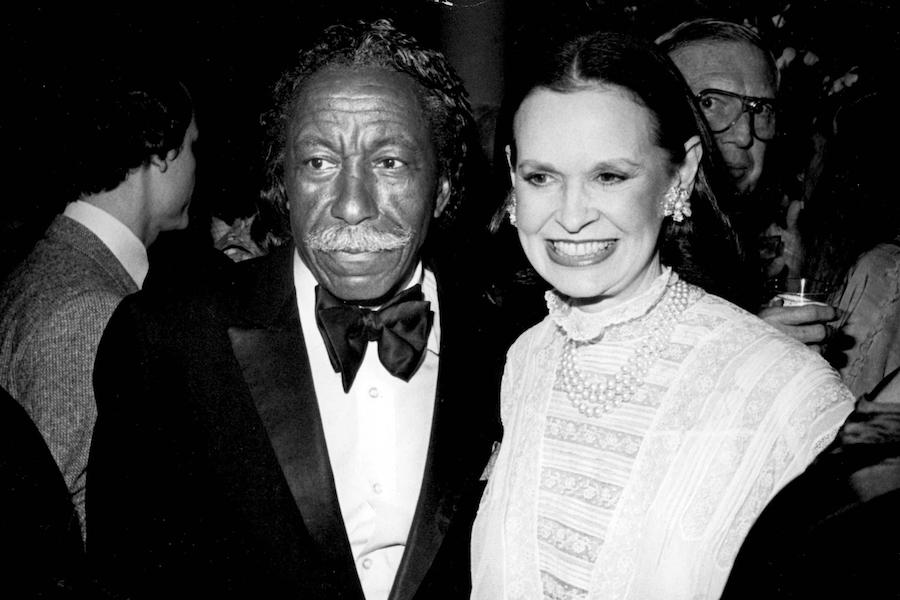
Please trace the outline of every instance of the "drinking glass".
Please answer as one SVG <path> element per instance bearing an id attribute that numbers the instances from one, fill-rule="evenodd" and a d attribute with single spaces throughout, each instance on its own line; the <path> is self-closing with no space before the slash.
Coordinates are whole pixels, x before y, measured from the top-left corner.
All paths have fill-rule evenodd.
<path id="1" fill-rule="evenodd" d="M 783 301 L 783 306 L 799 306 L 813 304 L 825 306 L 829 305 L 828 301 L 832 291 L 815 279 L 800 277 L 787 277 L 784 282 L 776 291 L 776 297 Z"/>

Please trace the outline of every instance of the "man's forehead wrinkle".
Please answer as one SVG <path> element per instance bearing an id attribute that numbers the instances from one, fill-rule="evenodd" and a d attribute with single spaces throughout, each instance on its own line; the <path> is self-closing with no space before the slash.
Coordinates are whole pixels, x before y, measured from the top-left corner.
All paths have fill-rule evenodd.
<path id="1" fill-rule="evenodd" d="M 395 72 L 378 69 L 356 70 L 327 70 L 316 76 L 304 86 L 299 99 L 298 107 L 315 103 L 321 103 L 333 106 L 354 106 L 353 110 L 368 106 L 391 107 L 405 113 L 413 106 L 421 110 L 420 102 L 414 82 L 408 76 Z"/>
<path id="2" fill-rule="evenodd" d="M 363 96 L 353 95 L 339 96 L 332 94 L 323 96 L 307 96 L 298 103 L 295 113 L 296 117 L 303 120 L 318 119 L 329 121 L 336 121 L 342 116 L 352 117 L 357 116 L 371 118 L 375 114 L 375 120 L 384 121 L 395 121 L 402 124 L 413 123 L 424 123 L 424 115 L 418 110 L 410 110 L 410 106 L 394 99 L 383 95 Z"/>
<path id="3" fill-rule="evenodd" d="M 385 90 L 396 92 L 396 89 L 383 86 L 365 86 L 368 88 L 372 88 L 372 92 L 348 92 L 342 91 L 338 92 L 332 91 L 323 94 L 314 92 L 312 96 L 319 96 L 328 98 L 336 102 L 359 103 L 371 102 L 375 103 L 379 102 L 392 103 L 393 105 L 392 99 L 384 95 Z"/>
<path id="4" fill-rule="evenodd" d="M 378 115 L 373 118 L 355 112 L 351 113 L 338 114 L 333 111 L 324 111 L 323 115 L 306 116 L 294 121 L 292 128 L 296 134 L 311 132 L 325 134 L 337 129 L 343 130 L 344 133 L 372 134 L 405 139 L 410 139 L 411 137 L 408 131 L 407 120 L 401 115 L 394 117 L 387 115 Z"/>
<path id="5" fill-rule="evenodd" d="M 380 70 L 334 70 L 321 73 L 308 82 L 296 98 L 292 118 L 288 124 L 290 141 L 296 152 L 314 152 L 324 150 L 345 156 L 376 153 L 384 149 L 414 154 L 429 153 L 431 141 L 429 123 L 413 81 L 406 76 Z"/>
<path id="6" fill-rule="evenodd" d="M 311 120 L 296 124 L 292 137 L 295 148 L 311 148 L 322 145 L 339 147 L 343 150 L 357 142 L 363 143 L 371 147 L 400 146 L 412 149 L 419 148 L 421 142 L 417 141 L 414 136 L 409 135 L 404 127 L 397 127 L 397 123 L 393 121 L 374 122 L 370 121 L 363 127 L 347 129 L 340 126 L 338 118 L 327 121 L 317 120 Z"/>
<path id="7" fill-rule="evenodd" d="M 318 124 L 325 127 L 332 126 L 363 127 L 367 129 L 374 128 L 397 128 L 402 129 L 407 128 L 411 123 L 418 124 L 410 115 L 401 111 L 395 111 L 373 110 L 369 111 L 320 109 L 313 111 L 307 111 L 303 114 L 299 115 L 297 120 L 302 126 Z"/>

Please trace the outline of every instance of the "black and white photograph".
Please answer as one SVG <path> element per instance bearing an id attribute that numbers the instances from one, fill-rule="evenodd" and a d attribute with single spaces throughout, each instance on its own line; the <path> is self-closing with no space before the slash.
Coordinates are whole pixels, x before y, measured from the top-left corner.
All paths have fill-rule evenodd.
<path id="1" fill-rule="evenodd" d="M 297 3 L 49 4 L 7 6 L 0 21 L 0 145 L 7 202 L 0 226 L 0 538 L 7 552 L 0 597 L 27 599 L 155 600 L 173 598 L 359 600 L 690 600 L 900 598 L 900 205 L 893 197 L 900 20 L 894 4 L 872 0 L 311 0 Z"/>

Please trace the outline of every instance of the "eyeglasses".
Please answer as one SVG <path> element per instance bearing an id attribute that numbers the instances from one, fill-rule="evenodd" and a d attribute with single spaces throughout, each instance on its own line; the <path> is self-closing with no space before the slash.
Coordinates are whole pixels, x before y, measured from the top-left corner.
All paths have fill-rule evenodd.
<path id="1" fill-rule="evenodd" d="M 721 133 L 727 130 L 737 122 L 745 112 L 751 114 L 750 125 L 752 135 L 762 141 L 769 141 L 775 137 L 776 129 L 776 121 L 775 102 L 771 99 L 746 96 L 718 89 L 705 89 L 696 95 L 696 99 L 713 133 Z"/>

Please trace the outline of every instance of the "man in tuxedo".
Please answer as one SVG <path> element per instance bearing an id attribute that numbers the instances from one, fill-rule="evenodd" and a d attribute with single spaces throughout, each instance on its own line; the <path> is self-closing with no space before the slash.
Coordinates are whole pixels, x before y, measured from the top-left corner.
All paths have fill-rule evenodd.
<path id="1" fill-rule="evenodd" d="M 186 228 L 195 178 L 194 144 L 198 135 L 192 100 L 187 90 L 172 73 L 137 59 L 100 65 L 91 62 L 91 73 L 79 73 L 77 90 L 62 96 L 69 121 L 60 136 L 66 156 L 69 201 L 28 255 L 0 286 L 0 384 L 20 403 L 37 426 L 58 465 L 79 514 L 83 519 L 87 460 L 96 413 L 92 382 L 95 355 L 104 327 L 121 299 L 141 288 L 149 268 L 148 249 L 160 232 Z"/>
<path id="2" fill-rule="evenodd" d="M 286 71 L 276 86 L 274 107 L 263 118 L 269 140 L 266 196 L 285 212 L 294 241 L 263 257 L 238 263 L 225 281 L 165 295 L 148 290 L 126 300 L 114 314 L 101 343 L 94 375 L 99 412 L 90 461 L 88 556 L 102 576 L 129 597 L 308 598 L 390 600 L 469 597 L 469 532 L 483 487 L 485 469 L 499 435 L 497 408 L 498 369 L 503 353 L 489 325 L 494 321 L 478 284 L 470 246 L 448 245 L 456 236 L 450 218 L 459 212 L 472 117 L 461 83 L 441 54 L 424 48 L 385 21 L 331 27 Z"/>

